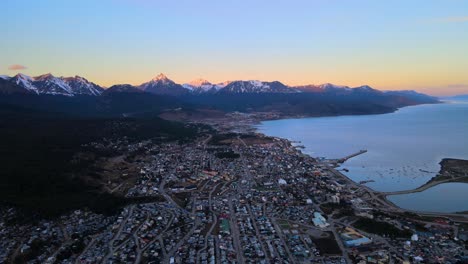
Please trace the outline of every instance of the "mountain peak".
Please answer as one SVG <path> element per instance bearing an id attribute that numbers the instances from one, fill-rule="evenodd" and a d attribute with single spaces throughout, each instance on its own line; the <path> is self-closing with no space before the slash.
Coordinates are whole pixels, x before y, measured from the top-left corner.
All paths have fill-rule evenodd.
<path id="1" fill-rule="evenodd" d="M 76 75 L 72 77 L 61 77 L 63 80 L 68 81 L 74 81 L 86 83 L 89 83 L 89 81 L 85 78 L 78 75 Z"/>
<path id="2" fill-rule="evenodd" d="M 15 78 L 20 79 L 31 81 L 33 80 L 31 77 L 22 73 L 18 73 L 18 74 L 14 76 Z"/>
<path id="3" fill-rule="evenodd" d="M 159 81 L 163 80 L 164 81 L 169 80 L 169 79 L 165 74 L 161 73 L 159 74 L 151 80 L 155 81 Z"/>
<path id="4" fill-rule="evenodd" d="M 45 74 L 34 77 L 35 80 L 42 80 L 54 78 L 54 76 L 50 73 L 46 73 L 48 74 Z"/>
<path id="5" fill-rule="evenodd" d="M 198 87 L 204 85 L 210 85 L 212 84 L 208 81 L 204 79 L 200 78 L 196 79 L 188 83 L 189 84 L 193 86 Z"/>
<path id="6" fill-rule="evenodd" d="M 382 92 L 373 88 L 368 85 L 364 85 L 354 88 L 360 91 L 367 92 L 375 92 L 380 93 Z"/>
<path id="7" fill-rule="evenodd" d="M 227 86 L 228 85 L 234 81 L 226 81 L 224 82 L 218 83 L 217 86 L 223 88 Z"/>
<path id="8" fill-rule="evenodd" d="M 298 91 L 290 88 L 278 81 L 270 82 L 265 82 L 257 80 L 250 80 L 246 81 L 235 81 L 231 82 L 219 91 L 225 93 L 294 93 Z"/>
<path id="9" fill-rule="evenodd" d="M 162 73 L 161 73 L 148 82 L 141 84 L 138 88 L 144 91 L 156 94 L 171 95 L 179 95 L 188 93 L 188 90 L 181 85 L 176 83 L 168 78 L 167 76 Z"/>
<path id="10" fill-rule="evenodd" d="M 334 88 L 337 89 L 345 89 L 349 88 L 348 86 L 338 85 L 337 85 L 330 83 L 326 83 L 319 85 L 319 86 L 326 89 Z"/>
<path id="11" fill-rule="evenodd" d="M 78 80 L 82 80 L 87 81 L 87 79 L 83 77 L 76 75 L 72 78 L 74 78 Z"/>

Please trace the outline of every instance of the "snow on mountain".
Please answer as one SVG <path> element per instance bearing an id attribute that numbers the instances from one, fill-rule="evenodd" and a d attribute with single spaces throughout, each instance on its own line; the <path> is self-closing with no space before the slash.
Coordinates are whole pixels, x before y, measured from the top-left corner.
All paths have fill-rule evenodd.
<path id="1" fill-rule="evenodd" d="M 162 73 L 160 73 L 160 74 L 153 78 L 152 81 L 156 82 L 167 83 L 175 83 L 167 77 L 167 76 Z"/>
<path id="2" fill-rule="evenodd" d="M 227 81 L 223 82 L 216 84 L 219 88 L 220 86 L 220 89 L 225 87 L 231 83 L 233 82 L 231 81 Z"/>
<path id="3" fill-rule="evenodd" d="M 325 90 L 338 89 L 340 89 L 350 91 L 351 89 L 350 87 L 341 85 L 337 85 L 329 83 L 324 83 L 326 84 L 322 84 L 318 86 Z"/>
<path id="4" fill-rule="evenodd" d="M 163 95 L 172 95 L 174 96 L 188 94 L 190 89 L 185 88 L 181 85 L 176 83 L 168 78 L 168 77 L 161 73 L 152 79 L 148 82 L 141 84 L 138 88 L 144 91 L 156 94 Z"/>
<path id="5" fill-rule="evenodd" d="M 248 81 L 234 81 L 230 83 L 223 88 L 218 91 L 224 93 L 295 93 L 299 91 L 295 90 L 288 87 L 280 82 L 276 81 L 272 82 L 263 82 L 256 80 L 252 80 Z"/>
<path id="6" fill-rule="evenodd" d="M 307 85 L 292 87 L 294 88 L 301 91 L 311 93 L 331 93 L 339 95 L 343 95 L 350 94 L 355 92 L 366 93 L 380 93 L 380 91 L 373 88 L 367 85 L 360 86 L 352 88 L 348 87 L 350 86 L 337 85 L 329 83 L 323 83 L 325 84 L 315 85 Z"/>
<path id="7" fill-rule="evenodd" d="M 204 79 L 198 78 L 200 79 L 196 79 L 188 83 L 189 85 L 197 87 L 200 87 L 204 85 L 213 85 L 210 82 Z"/>
<path id="8" fill-rule="evenodd" d="M 49 73 L 47 74 L 42 75 L 35 77 L 34 76 L 34 80 L 33 84 L 38 90 L 40 94 L 61 95 L 69 96 L 73 96 L 74 94 L 69 84 L 67 83 L 61 78 L 56 77 Z"/>
<path id="9" fill-rule="evenodd" d="M 184 84 L 182 86 L 187 89 L 191 91 L 196 93 L 211 92 L 215 92 L 222 88 L 224 86 L 216 84 L 213 84 L 206 80 L 200 78 Z"/>
<path id="10" fill-rule="evenodd" d="M 71 77 L 56 77 L 49 73 L 43 75 L 32 77 L 20 73 L 12 77 L 2 76 L 2 79 L 6 80 L 22 89 L 38 94 L 59 95 L 71 96 L 78 95 L 92 95 L 96 96 L 101 94 L 103 90 L 101 87 L 79 76 Z"/>
<path id="11" fill-rule="evenodd" d="M 302 92 L 311 93 L 319 93 L 324 92 L 324 88 L 319 86 L 320 85 L 302 85 L 300 86 L 296 86 L 292 87 L 292 88 Z"/>
<path id="12" fill-rule="evenodd" d="M 357 90 L 363 92 L 370 92 L 381 93 L 381 91 L 375 89 L 367 85 L 362 85 L 364 86 L 355 87 L 352 89 Z"/>
<path id="13" fill-rule="evenodd" d="M 34 79 L 31 77 L 20 73 L 9 79 L 9 81 L 14 83 L 20 87 L 32 92 L 39 94 L 38 88 L 33 85 Z"/>
<path id="14" fill-rule="evenodd" d="M 95 95 L 95 96 L 99 95 L 103 92 L 103 88 L 91 82 L 84 78 L 79 76 L 74 76 L 76 77 L 66 77 L 62 79 L 72 88 L 73 94 L 78 95 Z"/>
<path id="15" fill-rule="evenodd" d="M 182 87 L 190 91 L 191 92 L 193 92 L 195 89 L 196 88 L 192 86 L 187 83 L 183 84 L 182 83 Z"/>
<path id="16" fill-rule="evenodd" d="M 361 85 L 363 86 L 355 87 L 355 90 L 357 88 L 367 90 L 375 90 L 373 88 L 367 85 Z"/>
<path id="17" fill-rule="evenodd" d="M 182 85 L 176 83 L 163 74 L 158 75 L 149 81 L 138 86 L 126 85 L 117 85 L 105 90 L 98 85 L 91 82 L 80 76 L 70 77 L 56 77 L 49 73 L 35 77 L 31 77 L 20 73 L 12 77 L 4 75 L 0 75 L 0 93 L 6 94 L 21 93 L 26 93 L 70 96 L 79 95 L 86 95 L 97 96 L 117 92 L 135 93 L 148 92 L 161 95 L 169 95 L 176 96 L 194 94 L 220 94 L 263 93 L 325 93 L 329 95 L 346 96 L 355 94 L 364 96 L 383 95 L 388 95 L 403 99 L 410 99 L 417 102 L 432 102 L 437 101 L 432 97 L 413 91 L 390 91 L 382 92 L 366 85 L 351 88 L 347 86 L 339 85 L 328 83 L 317 85 L 309 85 L 290 87 L 278 81 L 266 82 L 256 80 L 242 81 L 244 80 L 231 81 L 215 84 L 201 78 Z"/>

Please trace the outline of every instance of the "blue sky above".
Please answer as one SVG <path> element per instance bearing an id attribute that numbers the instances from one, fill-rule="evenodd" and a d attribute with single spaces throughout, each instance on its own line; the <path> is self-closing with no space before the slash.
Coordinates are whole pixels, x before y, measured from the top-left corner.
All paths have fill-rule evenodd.
<path id="1" fill-rule="evenodd" d="M 2 4 L 2 40 L 0 44 L 0 73 L 12 75 L 18 72 L 34 75 L 51 72 L 55 75 L 80 75 L 102 85 L 121 83 L 139 84 L 162 72 L 181 84 L 200 77 L 213 82 L 240 79 L 279 80 L 289 84 L 315 84 L 327 82 L 353 86 L 367 84 L 380 89 L 416 89 L 434 94 L 448 94 L 468 92 L 468 1 L 288 1 L 261 0 L 215 1 L 102 0 L 60 1 L 8 0 Z"/>

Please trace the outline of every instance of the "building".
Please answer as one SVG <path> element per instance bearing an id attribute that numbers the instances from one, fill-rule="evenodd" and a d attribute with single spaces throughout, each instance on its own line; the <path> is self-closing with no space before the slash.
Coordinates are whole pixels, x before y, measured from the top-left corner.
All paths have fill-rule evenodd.
<path id="1" fill-rule="evenodd" d="M 372 241 L 370 238 L 366 237 L 355 230 L 351 228 L 347 227 L 346 227 L 343 232 L 339 233 L 346 247 L 356 247 L 372 243 Z"/>
<path id="2" fill-rule="evenodd" d="M 324 228 L 329 226 L 329 224 L 327 223 L 325 218 L 318 212 L 314 212 L 314 218 L 312 220 L 313 224 L 318 227 L 320 228 Z"/>

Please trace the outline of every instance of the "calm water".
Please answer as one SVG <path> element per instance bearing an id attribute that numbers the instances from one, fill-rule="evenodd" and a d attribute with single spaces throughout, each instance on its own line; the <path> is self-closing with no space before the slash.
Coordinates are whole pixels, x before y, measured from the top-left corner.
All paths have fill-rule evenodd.
<path id="1" fill-rule="evenodd" d="M 340 158 L 366 148 L 368 152 L 352 159 L 343 164 L 343 168 L 349 169 L 348 176 L 356 181 L 373 180 L 368 186 L 380 191 L 391 191 L 413 189 L 425 183 L 439 171 L 440 167 L 439 163 L 442 158 L 457 158 L 468 159 L 468 103 L 461 102 L 432 105 L 423 105 L 403 108 L 394 113 L 379 115 L 327 117 L 267 121 L 258 126 L 259 132 L 296 141 L 305 146 L 304 152 L 315 157 Z M 423 198 L 431 196 L 440 198 L 442 194 L 432 189 L 407 198 L 414 198 L 419 195 L 418 202 L 412 202 L 413 209 L 419 210 L 416 204 L 422 205 L 430 200 Z M 464 196 L 465 200 L 457 202 L 460 210 L 468 210 L 468 197 Z M 398 198 L 394 203 L 403 207 L 404 201 L 410 199 Z M 468 194 L 468 184 L 462 184 L 461 188 Z M 453 194 L 459 201 L 460 196 Z M 453 195 L 448 192 L 444 195 Z M 440 188 L 453 188 L 449 186 Z"/>
<path id="2" fill-rule="evenodd" d="M 468 211 L 468 194 L 467 190 L 468 184 L 464 183 L 447 183 L 438 185 L 420 193 L 413 193 L 409 194 L 388 196 L 388 199 L 395 204 L 403 208 L 408 209 L 424 211 L 441 212 L 447 212 Z"/>

